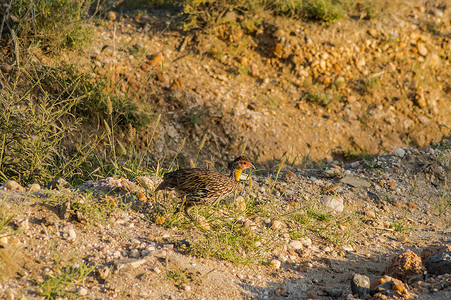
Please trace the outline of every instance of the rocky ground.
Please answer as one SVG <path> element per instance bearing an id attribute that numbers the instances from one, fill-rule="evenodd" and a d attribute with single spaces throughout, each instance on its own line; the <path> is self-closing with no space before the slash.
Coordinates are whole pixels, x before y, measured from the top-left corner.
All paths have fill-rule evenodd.
<path id="1" fill-rule="evenodd" d="M 430 148 L 425 152 L 414 149 L 398 149 L 391 154 L 345 164 L 333 162 L 321 169 L 297 169 L 286 165 L 267 170 L 258 166 L 232 204 L 221 204 L 214 210 L 199 211 L 199 223 L 190 221 L 172 209 L 174 194 L 155 196 L 152 192 L 161 179 L 157 177 L 140 177 L 132 181 L 122 178 L 91 181 L 74 188 L 62 179 L 50 183 L 48 189 L 35 184 L 25 188 L 10 180 L 1 189 L 1 254 L 2 281 L 0 285 L 0 295 L 7 299 L 74 297 L 102 299 L 124 298 L 161 299 L 350 299 L 370 293 L 376 299 L 448 299 L 451 295 L 450 259 L 433 255 L 451 249 L 451 228 L 449 175 L 451 158 L 448 140 L 448 150 Z M 227 234 L 248 238 L 251 247 L 220 238 L 230 224 L 235 227 Z M 212 247 L 221 242 L 220 247 L 234 249 L 229 252 L 201 248 L 207 244 Z M 432 256 L 440 263 L 426 262 Z M 447 270 L 447 274 L 437 275 L 438 270 Z"/>
<path id="2" fill-rule="evenodd" d="M 449 252 L 451 243 L 450 152 L 451 78 L 450 7 L 441 1 L 391 1 L 381 5 L 378 17 L 368 18 L 364 15 L 351 15 L 331 25 L 266 15 L 254 33 L 238 27 L 216 26 L 207 30 L 184 32 L 178 12 L 163 10 L 128 12 L 111 12 L 103 19 L 84 24 L 93 29 L 94 41 L 82 49 L 61 51 L 55 56 L 31 47 L 33 63 L 58 67 L 66 62 L 91 75 L 93 82 L 106 82 L 106 92 L 131 100 L 154 121 L 149 127 L 126 128 L 116 127 L 117 154 L 122 151 L 119 145 L 133 145 L 138 152 L 146 150 L 156 162 L 151 176 L 130 179 L 114 178 L 86 182 L 74 188 L 62 179 L 46 184 L 23 187 L 12 181 L 3 184 L 0 193 L 0 296 L 7 299 L 51 298 L 140 299 L 348 299 L 371 297 L 378 299 L 451 299 Z M 177 165 L 188 168 L 190 161 L 225 172 L 225 161 L 245 152 L 256 165 L 237 197 L 215 207 L 197 209 L 198 222 L 192 222 L 176 211 L 178 198 L 172 193 L 152 193 L 161 178 L 161 157 L 172 159 L 179 151 Z M 14 67 L 0 58 L 2 78 L 14 75 Z M 101 126 L 97 123 L 81 127 L 81 135 L 90 136 Z M 448 274 L 437 275 L 437 268 L 447 269 Z"/>

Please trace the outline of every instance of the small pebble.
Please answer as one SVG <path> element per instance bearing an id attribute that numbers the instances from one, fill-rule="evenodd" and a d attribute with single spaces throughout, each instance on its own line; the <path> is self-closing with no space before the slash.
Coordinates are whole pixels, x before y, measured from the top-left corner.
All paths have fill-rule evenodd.
<path id="1" fill-rule="evenodd" d="M 373 209 L 369 209 L 365 211 L 365 216 L 368 218 L 372 219 L 376 218 L 376 217 L 375 213 Z"/>
<path id="2" fill-rule="evenodd" d="M 189 285 L 185 284 L 183 284 L 182 287 L 182 289 L 188 292 L 189 291 L 191 291 L 191 287 Z"/>
<path id="3" fill-rule="evenodd" d="M 270 266 L 277 270 L 278 269 L 281 267 L 281 261 L 277 260 L 273 259 L 275 260 L 271 260 L 269 263 Z"/>
<path id="4" fill-rule="evenodd" d="M 69 237 L 70 239 L 75 240 L 76 238 L 76 233 L 75 231 L 71 226 L 68 231 Z"/>
<path id="5" fill-rule="evenodd" d="M 35 183 L 34 183 L 30 185 L 29 184 L 28 191 L 33 192 L 39 191 L 41 188 L 39 184 Z"/>
<path id="6" fill-rule="evenodd" d="M 323 204 L 334 212 L 341 212 L 344 210 L 344 206 L 343 201 L 340 197 L 336 196 L 332 196 L 326 195 L 320 198 L 320 202 L 323 203 Z"/>
<path id="7" fill-rule="evenodd" d="M 113 11 L 109 11 L 107 15 L 108 20 L 113 21 L 117 19 L 117 16 L 115 12 Z"/>
<path id="8" fill-rule="evenodd" d="M 392 152 L 392 154 L 401 158 L 405 156 L 406 152 L 405 150 L 401 148 L 396 148 L 398 149 L 394 149 Z"/>
<path id="9" fill-rule="evenodd" d="M 435 154 L 435 150 L 434 149 L 429 147 L 429 148 L 426 149 L 425 152 L 432 155 Z"/>
<path id="10" fill-rule="evenodd" d="M 83 287 L 79 287 L 77 290 L 77 293 L 81 296 L 86 296 L 88 294 L 88 290 L 87 289 Z"/>
<path id="11" fill-rule="evenodd" d="M 289 243 L 288 247 L 294 250 L 298 250 L 302 248 L 303 248 L 303 243 L 301 241 L 297 240 L 293 240 Z"/>
<path id="12" fill-rule="evenodd" d="M 404 235 L 403 235 L 399 237 L 398 240 L 399 242 L 403 243 L 407 243 L 409 241 L 407 237 Z"/>
<path id="13" fill-rule="evenodd" d="M 272 223 L 271 227 L 273 230 L 277 230 L 281 228 L 282 224 L 280 221 L 276 220 L 275 219 Z"/>
<path id="14" fill-rule="evenodd" d="M 312 245 L 312 240 L 309 238 L 301 238 L 300 240 L 305 247 L 308 247 Z"/>
<path id="15" fill-rule="evenodd" d="M 8 237 L 4 236 L 5 237 L 1 237 L 0 240 L 0 246 L 6 246 L 8 243 Z"/>
<path id="16" fill-rule="evenodd" d="M 17 181 L 13 180 L 8 180 L 3 186 L 4 189 L 6 190 L 19 191 L 23 191 L 25 190 Z"/>
<path id="17" fill-rule="evenodd" d="M 132 249 L 129 253 L 129 257 L 132 258 L 137 258 L 141 255 L 140 254 L 138 249 Z"/>

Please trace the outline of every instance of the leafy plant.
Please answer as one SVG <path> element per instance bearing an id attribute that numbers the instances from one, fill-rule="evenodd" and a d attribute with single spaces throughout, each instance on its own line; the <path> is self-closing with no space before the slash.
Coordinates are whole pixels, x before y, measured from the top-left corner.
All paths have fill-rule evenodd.
<path id="1" fill-rule="evenodd" d="M 316 92 L 314 93 L 308 92 L 305 97 L 305 99 L 309 102 L 320 105 L 321 106 L 326 107 L 330 105 L 334 99 L 334 97 L 333 95 L 321 92 Z"/>
<path id="2" fill-rule="evenodd" d="M 41 0 L 18 0 L 16 1 L 9 1 L 10 4 L 4 4 L 4 8 L 0 9 L 0 20 L 6 20 L 5 25 L 5 32 L 10 35 L 16 45 L 19 43 L 26 46 L 34 44 L 50 52 L 55 52 L 64 47 L 72 47 L 86 42 L 90 36 L 90 30 L 81 23 L 84 18 L 87 14 L 93 0 L 55 0 L 51 1 Z"/>
<path id="3" fill-rule="evenodd" d="M 393 221 L 392 225 L 394 230 L 399 233 L 406 233 L 412 230 L 411 229 L 411 228 L 407 226 L 407 219 L 404 217 L 397 221 Z"/>
<path id="4" fill-rule="evenodd" d="M 332 23 L 342 18 L 344 14 L 344 12 L 342 8 L 339 4 L 334 2 L 330 0 L 304 0 L 302 7 L 302 14 L 308 19 L 324 22 L 328 22 Z"/>
<path id="5" fill-rule="evenodd" d="M 194 1 L 184 1 L 184 12 L 188 17 L 184 24 L 185 30 L 190 30 L 194 28 L 202 28 L 227 24 L 230 26 L 239 26 L 253 33 L 259 25 L 263 22 L 265 13 L 277 15 L 283 15 L 291 17 L 303 17 L 310 20 L 325 22 L 333 22 L 343 17 L 344 13 L 341 3 L 329 0 L 268 0 L 247 1 L 241 0 L 225 1 L 203 0 L 198 0 Z"/>
<path id="6" fill-rule="evenodd" d="M 56 299 L 62 297 L 74 297 L 75 295 L 66 291 L 66 288 L 75 284 L 82 282 L 94 269 L 94 267 L 89 267 L 83 263 L 80 267 L 72 267 L 62 268 L 60 274 L 56 275 L 47 275 L 44 282 L 40 286 L 38 290 L 38 294 L 48 299 Z"/>
<path id="7" fill-rule="evenodd" d="M 20 75 L 13 84 L 7 84 L 0 92 L 0 150 L 0 172 L 5 177 L 28 183 L 45 181 L 51 178 L 58 172 L 54 167 L 62 160 L 61 153 L 62 141 L 81 121 L 70 112 L 82 98 L 73 94 L 69 89 L 65 90 L 67 97 L 56 97 L 42 89 L 40 77 L 21 68 L 19 72 L 24 75 L 24 78 L 32 82 L 32 86 L 27 91 L 19 92 L 17 86 L 22 84 Z M 75 161 L 66 162 L 66 165 L 76 165 Z M 36 95 L 35 90 L 39 90 L 40 94 Z M 62 172 L 69 172 L 70 167 Z M 75 82 L 68 88 L 78 84 Z"/>
<path id="8" fill-rule="evenodd" d="M 363 93 L 367 94 L 371 94 L 375 92 L 376 88 L 379 86 L 381 81 L 380 78 L 376 77 L 368 77 L 360 81 L 360 87 Z"/>
<path id="9" fill-rule="evenodd" d="M 173 268 L 169 270 L 168 269 L 166 276 L 168 279 L 174 282 L 174 284 L 180 287 L 185 284 L 189 284 L 192 280 L 193 282 L 192 274 L 188 273 L 186 269 L 185 270 Z"/>

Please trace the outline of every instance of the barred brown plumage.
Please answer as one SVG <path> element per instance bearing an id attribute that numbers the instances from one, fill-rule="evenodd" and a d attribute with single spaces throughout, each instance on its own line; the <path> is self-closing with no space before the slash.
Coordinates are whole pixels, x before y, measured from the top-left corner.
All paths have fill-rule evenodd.
<path id="1" fill-rule="evenodd" d="M 238 188 L 240 175 L 244 169 L 253 167 L 248 158 L 244 156 L 240 156 L 228 165 L 231 172 L 229 176 L 224 175 L 215 171 L 197 168 L 183 169 L 165 174 L 163 178 L 163 182 L 159 185 L 155 191 L 173 189 L 185 198 L 182 204 L 188 217 L 192 218 L 189 213 L 189 209 L 193 206 L 198 205 L 210 205 L 216 201 L 223 199 L 231 194 Z"/>

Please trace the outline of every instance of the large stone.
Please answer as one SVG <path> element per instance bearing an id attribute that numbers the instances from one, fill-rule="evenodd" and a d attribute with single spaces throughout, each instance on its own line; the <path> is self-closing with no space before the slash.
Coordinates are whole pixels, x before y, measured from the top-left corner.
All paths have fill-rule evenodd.
<path id="1" fill-rule="evenodd" d="M 360 188 L 367 188 L 371 187 L 371 183 L 363 179 L 358 178 L 352 175 L 348 174 L 343 178 L 339 181 L 341 182 L 349 185 L 353 187 Z"/>
<path id="2" fill-rule="evenodd" d="M 407 299 L 412 295 L 408 291 L 408 287 L 401 281 L 397 279 L 386 276 L 384 278 L 378 279 L 383 282 L 372 289 L 371 288 L 370 294 L 374 296 L 375 294 L 381 295 L 388 296 L 389 299 L 397 299 L 393 296 L 397 295 L 397 296 L 401 295 L 404 296 L 400 299 Z M 375 298 L 379 299 L 381 298 L 376 295 Z"/>
<path id="3" fill-rule="evenodd" d="M 447 274 L 451 274 L 451 251 L 447 251 L 449 252 L 446 252 L 434 255 L 426 259 L 424 263 L 426 268 L 429 273 L 437 275 Z"/>
<path id="4" fill-rule="evenodd" d="M 341 212 L 344 210 L 344 206 L 343 201 L 342 199 L 335 196 L 334 197 L 326 195 L 321 198 L 320 201 L 322 203 L 327 207 L 333 211 L 336 212 Z"/>
<path id="5" fill-rule="evenodd" d="M 388 264 L 383 272 L 383 275 L 387 275 L 401 280 L 407 280 L 414 277 L 423 276 L 423 268 L 420 257 L 416 254 L 410 250 L 406 250 L 406 251 L 398 255 L 393 258 L 389 265 Z"/>
<path id="6" fill-rule="evenodd" d="M 23 191 L 25 190 L 17 181 L 13 180 L 9 180 L 2 186 L 4 190 L 19 191 Z"/>
<path id="7" fill-rule="evenodd" d="M 451 251 L 451 245 L 432 245 L 423 249 L 420 254 L 421 259 L 423 262 L 424 265 L 425 260 L 430 257 L 441 253 Z"/>
<path id="8" fill-rule="evenodd" d="M 289 248 L 294 250 L 298 250 L 303 248 L 303 243 L 301 241 L 297 240 L 292 240 L 288 245 Z"/>
<path id="9" fill-rule="evenodd" d="M 396 156 L 401 157 L 401 158 L 405 156 L 406 152 L 405 150 L 401 148 L 396 148 L 398 149 L 394 149 L 392 152 L 392 154 Z"/>
<path id="10" fill-rule="evenodd" d="M 354 274 L 351 280 L 351 286 L 352 294 L 357 296 L 358 294 L 359 298 L 363 298 L 370 293 L 370 280 L 368 276 L 359 274 Z"/>
<path id="11" fill-rule="evenodd" d="M 53 180 L 48 183 L 48 187 L 51 189 L 68 188 L 72 188 L 72 186 L 64 179 L 60 177 Z"/>

